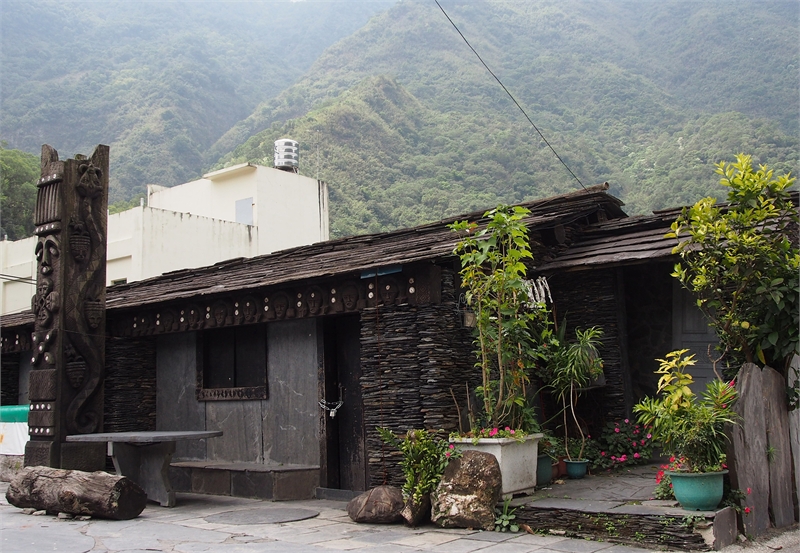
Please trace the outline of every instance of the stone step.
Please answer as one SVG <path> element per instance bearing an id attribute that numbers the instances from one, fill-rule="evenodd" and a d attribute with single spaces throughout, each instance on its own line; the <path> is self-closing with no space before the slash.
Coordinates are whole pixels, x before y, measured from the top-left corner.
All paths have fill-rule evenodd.
<path id="1" fill-rule="evenodd" d="M 572 538 L 593 539 L 645 548 L 696 551 L 718 550 L 735 542 L 738 533 L 736 512 L 729 507 L 716 511 L 688 511 L 681 508 L 673 501 L 612 501 L 548 498 L 532 501 L 525 497 L 512 500 L 511 507 L 517 507 L 516 520 L 529 526 L 533 531 L 561 535 Z"/>
<path id="2" fill-rule="evenodd" d="M 174 491 L 273 500 L 290 500 L 313 499 L 320 482 L 320 466 L 305 465 L 242 463 L 211 461 L 177 461 L 170 464 L 169 476 Z"/>

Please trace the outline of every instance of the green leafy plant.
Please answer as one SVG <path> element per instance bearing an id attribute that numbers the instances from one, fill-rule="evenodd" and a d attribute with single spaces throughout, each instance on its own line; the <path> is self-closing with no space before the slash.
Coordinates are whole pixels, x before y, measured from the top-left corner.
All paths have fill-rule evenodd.
<path id="1" fill-rule="evenodd" d="M 737 392 L 732 382 L 725 382 L 717 379 L 710 381 L 700 400 L 690 389 L 693 379 L 686 369 L 695 364 L 694 355 L 686 355 L 687 349 L 670 352 L 665 359 L 659 359 L 660 366 L 656 373 L 661 375 L 658 385 L 659 398 L 646 398 L 632 408 L 640 423 L 652 428 L 652 434 L 673 457 L 680 460 L 680 468 L 692 472 L 714 472 L 724 468 L 727 439 L 724 425 L 736 422 L 737 416 L 732 407 L 737 398 Z"/>
<path id="2" fill-rule="evenodd" d="M 398 448 L 401 452 L 403 457 L 400 463 L 405 479 L 402 489 L 403 494 L 406 499 L 418 503 L 424 495 L 431 493 L 440 482 L 443 473 L 450 459 L 459 457 L 462 453 L 445 439 L 437 437 L 435 433 L 424 430 L 409 430 L 402 440 L 389 429 L 379 427 L 377 431 L 383 441 Z"/>
<path id="3" fill-rule="evenodd" d="M 511 498 L 505 498 L 502 508 L 496 508 L 496 517 L 494 530 L 497 532 L 510 532 L 515 533 L 519 531 L 519 525 L 515 522 L 516 517 L 515 513 L 517 509 L 515 508 L 510 508 Z"/>
<path id="4" fill-rule="evenodd" d="M 530 293 L 530 282 L 526 280 L 526 260 L 532 259 L 524 218 L 530 211 L 520 207 L 500 206 L 484 213 L 485 227 L 480 228 L 476 222 L 458 221 L 450 225 L 451 229 L 464 235 L 454 250 L 461 263 L 461 282 L 468 306 L 474 311 L 476 318 L 476 366 L 481 369 L 482 383 L 476 390 L 482 401 L 484 425 L 491 429 L 510 428 L 527 432 L 538 430 L 528 399 L 530 385 L 529 374 L 539 353 L 533 328 L 545 324 L 548 315 L 545 303 L 532 300 Z"/>
<path id="5" fill-rule="evenodd" d="M 683 286 L 697 296 L 697 304 L 719 336 L 722 350 L 748 362 L 758 361 L 785 370 L 794 352 L 798 352 L 800 330 L 798 326 L 800 299 L 800 250 L 797 244 L 797 231 L 800 220 L 796 206 L 792 203 L 788 189 L 796 180 L 788 174 L 777 176 L 763 164 L 757 171 L 753 168 L 750 156 L 739 154 L 733 163 L 720 162 L 716 171 L 722 177 L 721 184 L 729 189 L 727 197 L 728 205 L 718 206 L 714 198 L 705 198 L 683 211 L 673 224 L 667 236 L 676 238 L 679 242 L 673 251 L 681 255 L 681 262 L 675 266 L 673 274 Z"/>
<path id="6" fill-rule="evenodd" d="M 538 449 L 539 453 L 548 455 L 553 462 L 558 461 L 558 457 L 563 453 L 563 441 L 561 438 L 545 433 L 543 437 L 539 440 Z"/>
<path id="7" fill-rule="evenodd" d="M 599 340 L 603 332 L 599 327 L 592 327 L 586 330 L 576 329 L 576 341 L 567 343 L 563 339 L 563 330 L 566 324 L 561 324 L 561 337 L 550 358 L 552 378 L 549 384 L 562 404 L 564 423 L 564 440 L 565 452 L 570 460 L 583 459 L 584 448 L 586 443 L 586 438 L 577 417 L 575 410 L 581 391 L 589 386 L 592 381 L 602 375 L 602 360 L 599 355 L 598 349 L 602 344 Z M 576 456 L 570 447 L 567 417 L 569 412 L 581 437 L 581 445 Z"/>

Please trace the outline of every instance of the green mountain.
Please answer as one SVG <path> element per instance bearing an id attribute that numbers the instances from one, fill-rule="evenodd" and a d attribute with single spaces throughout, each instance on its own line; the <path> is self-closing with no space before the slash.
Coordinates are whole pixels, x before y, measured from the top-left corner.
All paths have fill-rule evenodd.
<path id="1" fill-rule="evenodd" d="M 142 192 L 147 183 L 174 185 L 196 178 L 202 171 L 207 150 L 222 134 L 261 103 L 282 91 L 302 75 L 326 47 L 362 26 L 372 14 L 388 6 L 380 2 L 202 2 L 65 2 L 4 0 L 0 9 L 0 65 L 2 72 L 0 136 L 10 147 L 38 154 L 42 143 L 49 143 L 66 155 L 90 152 L 98 142 L 111 145 L 111 199 L 116 202 Z"/>
<path id="2" fill-rule="evenodd" d="M 444 8 L 483 59 L 509 89 L 579 181 L 574 179 L 454 30 L 434 3 L 405 1 L 372 19 L 364 28 L 328 49 L 302 79 L 239 123 L 211 149 L 212 155 L 251 134 L 251 138 L 222 157 L 217 167 L 245 161 L 269 162 L 273 139 L 286 135 L 299 140 L 304 148 L 302 171 L 330 182 L 333 235 L 385 230 L 415 224 L 473 209 L 544 196 L 607 180 L 633 213 L 690 203 L 707 194 L 720 194 L 714 164 L 742 151 L 782 172 L 798 169 L 797 48 L 790 46 L 797 37 L 797 3 L 690 3 L 542 2 L 447 2 Z M 739 19 L 745 9 L 749 21 L 743 26 Z"/>
<path id="3" fill-rule="evenodd" d="M 245 161 L 271 164 L 273 140 L 284 135 L 301 141 L 301 173 L 327 180 L 330 186 L 332 235 L 338 236 L 410 226 L 466 211 L 555 194 L 607 180 L 632 214 L 692 202 L 707 194 L 721 194 L 714 166 L 742 151 L 780 172 L 797 171 L 800 163 L 798 24 L 800 4 L 793 1 L 726 0 L 642 2 L 608 0 L 440 1 L 448 15 L 541 131 L 543 139 L 468 47 L 436 4 L 429 0 L 395 2 L 255 2 L 115 3 L 7 1 L 0 12 L 2 80 L 0 137 L 11 148 L 34 152 L 46 141 L 70 156 L 104 142 L 112 146 L 112 201 L 119 202 L 142 192 L 147 183 L 170 185 L 191 180 L 205 171 Z"/>

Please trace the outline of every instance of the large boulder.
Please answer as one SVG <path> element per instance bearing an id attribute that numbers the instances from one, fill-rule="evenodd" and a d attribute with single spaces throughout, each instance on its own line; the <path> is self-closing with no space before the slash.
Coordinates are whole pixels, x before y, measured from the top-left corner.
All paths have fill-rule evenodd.
<path id="1" fill-rule="evenodd" d="M 393 486 L 379 486 L 363 493 L 349 501 L 347 507 L 348 514 L 353 521 L 361 523 L 395 523 L 403 520 L 401 513 L 404 506 L 404 502 L 401 490 Z"/>
<path id="2" fill-rule="evenodd" d="M 488 453 L 471 450 L 466 450 L 461 457 L 450 462 L 445 471 L 441 481 L 432 496 L 432 510 L 431 521 L 444 528 L 480 528 L 486 530 L 493 530 L 495 521 L 495 508 L 501 498 L 502 488 L 502 480 L 499 464 L 494 456 Z"/>

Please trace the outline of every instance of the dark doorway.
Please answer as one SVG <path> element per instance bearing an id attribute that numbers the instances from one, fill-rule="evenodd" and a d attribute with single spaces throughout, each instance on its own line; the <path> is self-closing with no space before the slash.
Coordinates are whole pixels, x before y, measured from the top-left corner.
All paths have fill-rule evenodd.
<path id="1" fill-rule="evenodd" d="M 330 408 L 342 401 L 341 405 L 335 412 L 335 416 L 331 417 L 331 411 L 326 411 L 323 425 L 325 440 L 323 451 L 325 487 L 345 490 L 366 491 L 366 455 L 363 422 L 363 408 L 360 379 L 361 375 L 360 356 L 360 317 L 356 315 L 323 318 L 324 338 L 324 388 L 326 405 Z"/>

